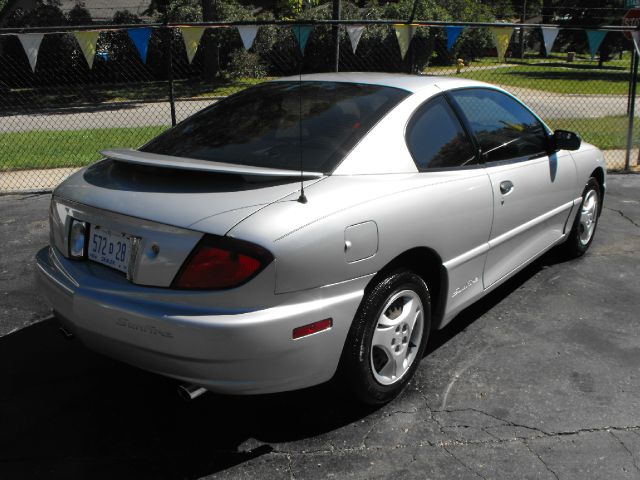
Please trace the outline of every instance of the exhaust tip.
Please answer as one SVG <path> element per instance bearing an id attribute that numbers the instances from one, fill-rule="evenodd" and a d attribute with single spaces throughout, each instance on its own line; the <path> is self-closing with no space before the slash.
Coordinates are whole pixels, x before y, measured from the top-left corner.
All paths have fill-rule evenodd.
<path id="1" fill-rule="evenodd" d="M 178 395 L 185 401 L 191 401 L 197 398 L 208 391 L 205 388 L 198 385 L 190 384 L 182 384 L 177 386 L 177 391 Z"/>

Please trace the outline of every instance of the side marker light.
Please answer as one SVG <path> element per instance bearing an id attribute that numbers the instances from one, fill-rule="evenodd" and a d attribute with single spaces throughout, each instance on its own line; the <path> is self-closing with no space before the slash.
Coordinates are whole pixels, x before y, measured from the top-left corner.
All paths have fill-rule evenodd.
<path id="1" fill-rule="evenodd" d="M 298 327 L 293 330 L 292 337 L 294 340 L 326 330 L 331 328 L 333 324 L 332 318 L 329 318 L 322 320 Z"/>

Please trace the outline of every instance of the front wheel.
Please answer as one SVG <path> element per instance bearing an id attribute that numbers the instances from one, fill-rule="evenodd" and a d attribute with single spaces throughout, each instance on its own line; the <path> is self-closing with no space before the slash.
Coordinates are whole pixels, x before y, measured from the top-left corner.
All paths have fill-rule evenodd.
<path id="1" fill-rule="evenodd" d="M 570 257 L 578 257 L 584 254 L 588 249 L 592 242 L 595 232 L 601 207 L 600 185 L 594 177 L 591 177 L 587 183 L 583 192 L 581 204 L 570 233 L 567 240 L 564 245 L 565 253 Z"/>
<path id="2" fill-rule="evenodd" d="M 388 402 L 398 395 L 413 376 L 424 353 L 431 325 L 430 297 L 427 286 L 420 276 L 408 271 L 401 271 L 389 275 L 376 284 L 365 296 L 357 313 L 349 333 L 341 361 L 340 374 L 345 385 L 363 402 L 370 405 L 380 405 Z"/>

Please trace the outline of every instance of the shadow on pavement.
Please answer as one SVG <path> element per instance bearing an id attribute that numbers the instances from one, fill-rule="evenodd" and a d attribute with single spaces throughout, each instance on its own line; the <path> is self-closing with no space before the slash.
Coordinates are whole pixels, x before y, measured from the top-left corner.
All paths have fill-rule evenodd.
<path id="1" fill-rule="evenodd" d="M 369 412 L 337 400 L 336 392 L 325 386 L 292 393 L 254 397 L 233 397 L 209 394 L 188 403 L 177 397 L 175 382 L 119 363 L 90 352 L 76 340 L 66 341 L 58 331 L 57 321 L 51 318 L 0 339 L 0 453 L 0 478 L 83 478 L 197 478 L 214 473 L 270 452 L 272 448 L 264 443 L 297 441 L 339 428 L 366 416 Z"/>
<path id="2" fill-rule="evenodd" d="M 327 385 L 292 393 L 251 397 L 234 397 L 208 394 L 189 404 L 178 398 L 173 381 L 122 364 L 90 352 L 76 340 L 67 341 L 59 334 L 56 320 L 51 318 L 0 339 L 0 449 L 0 478 L 119 478 L 196 478 L 212 474 L 271 452 L 270 443 L 297 442 L 296 449 L 304 449 L 304 439 L 343 427 L 369 415 L 371 411 L 345 401 L 336 390 Z M 553 256 L 547 255 L 488 296 L 460 314 L 448 327 L 432 336 L 429 352 L 435 350 L 453 338 L 548 264 L 556 262 Z"/>

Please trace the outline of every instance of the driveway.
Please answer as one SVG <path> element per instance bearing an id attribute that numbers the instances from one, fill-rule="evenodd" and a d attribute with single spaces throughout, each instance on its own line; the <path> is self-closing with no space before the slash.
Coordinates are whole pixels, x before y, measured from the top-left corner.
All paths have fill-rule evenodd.
<path id="1" fill-rule="evenodd" d="M 460 314 L 449 327 L 433 336 L 426 356 L 404 395 L 379 410 L 366 410 L 350 404 L 328 386 L 287 394 L 237 398 L 208 394 L 191 403 L 180 402 L 172 382 L 96 355 L 74 340 L 64 341 L 33 283 L 33 256 L 47 241 L 48 195 L 0 196 L 0 366 L 0 478 L 131 479 L 183 478 L 276 479 L 284 478 L 501 479 L 640 479 L 640 348 L 638 272 L 640 268 L 640 175 L 610 176 L 605 206 L 593 246 L 585 257 L 567 262 L 549 253 L 478 304 Z"/>

